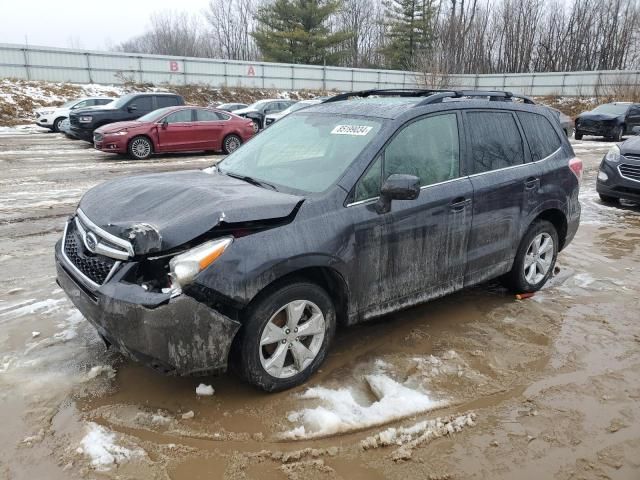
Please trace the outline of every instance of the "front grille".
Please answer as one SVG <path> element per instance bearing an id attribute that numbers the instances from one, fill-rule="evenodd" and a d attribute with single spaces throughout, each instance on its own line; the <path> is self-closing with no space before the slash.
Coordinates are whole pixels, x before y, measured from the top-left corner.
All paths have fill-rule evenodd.
<path id="1" fill-rule="evenodd" d="M 79 125 L 79 120 L 77 116 L 70 116 L 69 119 L 71 125 Z"/>
<path id="2" fill-rule="evenodd" d="M 640 165 L 625 164 L 621 164 L 618 168 L 621 175 L 626 178 L 637 181 L 640 181 Z"/>
<path id="3" fill-rule="evenodd" d="M 632 160 L 636 160 L 640 161 L 640 154 L 624 154 L 624 158 L 625 157 Z"/>
<path id="4" fill-rule="evenodd" d="M 103 140 L 104 136 L 103 134 L 99 133 L 94 133 L 93 140 L 94 138 L 94 142 L 98 142 Z"/>
<path id="5" fill-rule="evenodd" d="M 101 285 L 104 283 L 116 263 L 116 259 L 94 254 L 86 249 L 84 242 L 74 220 L 70 221 L 67 226 L 66 235 L 64 239 L 64 252 L 67 258 L 83 275 L 96 284 Z"/>

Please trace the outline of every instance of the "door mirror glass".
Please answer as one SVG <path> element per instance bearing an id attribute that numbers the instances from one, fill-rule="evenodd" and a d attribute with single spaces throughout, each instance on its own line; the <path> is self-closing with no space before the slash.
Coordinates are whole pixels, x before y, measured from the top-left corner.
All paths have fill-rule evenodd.
<path id="1" fill-rule="evenodd" d="M 161 125 L 162 130 L 167 129 L 168 124 L 168 120 L 166 117 L 162 120 Z"/>
<path id="2" fill-rule="evenodd" d="M 404 174 L 392 174 L 386 179 L 381 188 L 379 200 L 376 204 L 376 211 L 379 213 L 386 213 L 391 210 L 391 200 L 414 200 L 418 198 L 420 191 L 420 180 L 417 176 Z"/>

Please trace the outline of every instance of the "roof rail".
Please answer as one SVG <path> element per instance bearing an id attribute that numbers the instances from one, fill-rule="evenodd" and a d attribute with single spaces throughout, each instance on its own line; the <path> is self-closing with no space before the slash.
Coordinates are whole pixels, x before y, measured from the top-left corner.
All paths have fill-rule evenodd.
<path id="1" fill-rule="evenodd" d="M 330 97 L 322 103 L 327 103 L 345 100 L 352 97 L 366 98 L 373 95 L 380 96 L 420 97 L 424 97 L 442 92 L 449 92 L 449 90 L 425 89 L 421 89 L 417 88 L 413 89 L 375 89 L 347 92 Z"/>
<path id="2" fill-rule="evenodd" d="M 489 97 L 489 101 L 510 101 L 514 98 L 518 98 L 529 104 L 535 104 L 536 102 L 528 96 L 517 94 L 507 91 L 494 91 L 472 90 L 452 90 L 448 91 L 441 91 L 424 99 L 415 106 L 422 106 L 441 102 L 446 98 L 484 97 Z"/>
<path id="3" fill-rule="evenodd" d="M 489 101 L 510 101 L 514 98 L 518 98 L 529 104 L 535 104 L 534 100 L 527 96 L 505 91 L 464 90 L 442 89 L 416 89 L 375 89 L 342 93 L 329 98 L 322 103 L 327 103 L 340 101 L 355 97 L 366 98 L 372 96 L 426 97 L 415 106 L 422 106 L 441 102 L 446 98 L 484 97 L 488 97 Z"/>

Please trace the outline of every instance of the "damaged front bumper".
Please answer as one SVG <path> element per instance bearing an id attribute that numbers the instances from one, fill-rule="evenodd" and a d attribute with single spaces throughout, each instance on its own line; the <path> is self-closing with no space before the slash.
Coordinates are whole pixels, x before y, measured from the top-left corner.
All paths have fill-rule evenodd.
<path id="1" fill-rule="evenodd" d="M 61 242 L 57 243 L 55 251 L 57 274 L 57 282 L 88 321 L 95 327 L 102 338 L 126 356 L 168 374 L 187 375 L 201 375 L 226 371 L 228 357 L 232 342 L 241 324 L 184 294 L 171 298 L 170 294 L 148 292 L 140 286 L 122 281 L 127 269 L 126 265 L 107 282 L 96 289 L 90 289 L 77 279 L 61 250 Z"/>

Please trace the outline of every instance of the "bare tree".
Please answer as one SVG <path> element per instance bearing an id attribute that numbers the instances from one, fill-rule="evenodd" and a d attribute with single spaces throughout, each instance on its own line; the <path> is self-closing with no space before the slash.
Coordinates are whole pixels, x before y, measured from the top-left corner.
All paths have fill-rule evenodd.
<path id="1" fill-rule="evenodd" d="M 210 0 L 208 7 L 204 14 L 211 28 L 209 35 L 213 38 L 213 43 L 222 58 L 238 60 L 255 60 L 258 56 L 257 48 L 251 33 L 255 27 L 254 15 L 257 4 L 257 0 Z"/>

